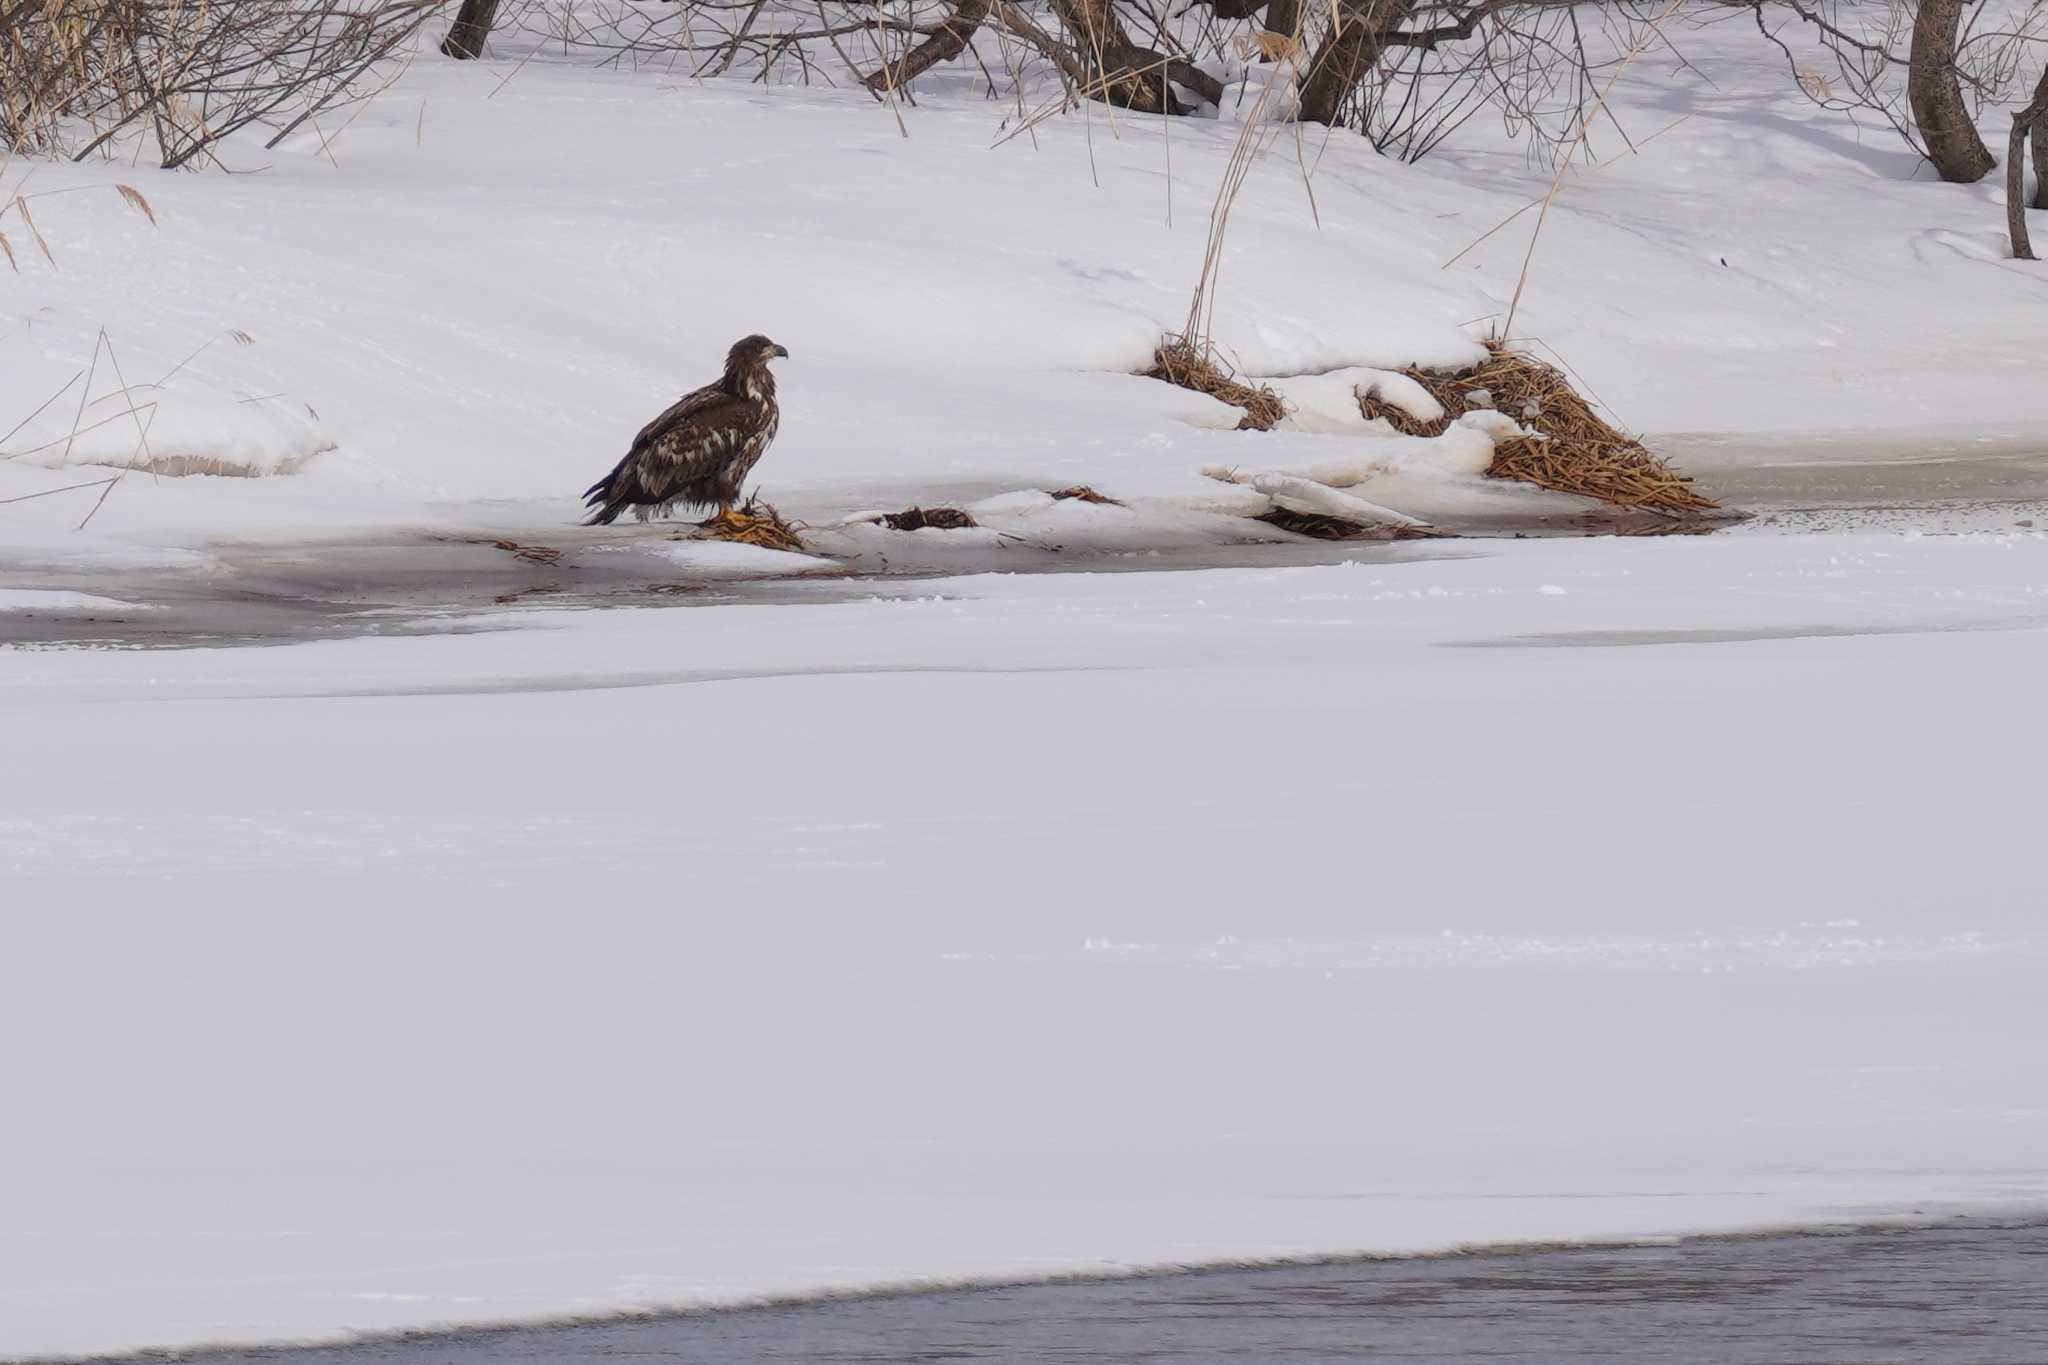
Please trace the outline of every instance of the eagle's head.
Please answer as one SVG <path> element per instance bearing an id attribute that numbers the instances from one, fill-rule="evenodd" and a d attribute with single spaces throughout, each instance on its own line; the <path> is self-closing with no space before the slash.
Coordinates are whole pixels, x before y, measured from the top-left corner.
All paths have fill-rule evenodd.
<path id="1" fill-rule="evenodd" d="M 729 370 L 764 366 L 775 357 L 787 358 L 790 352 L 764 335 L 755 334 L 744 338 L 734 344 L 728 353 L 727 366 Z"/>
<path id="2" fill-rule="evenodd" d="M 774 379 L 767 366 L 773 358 L 789 356 L 787 350 L 764 335 L 753 334 L 733 344 L 728 354 L 724 384 L 727 389 L 758 403 L 772 401 L 775 393 Z"/>

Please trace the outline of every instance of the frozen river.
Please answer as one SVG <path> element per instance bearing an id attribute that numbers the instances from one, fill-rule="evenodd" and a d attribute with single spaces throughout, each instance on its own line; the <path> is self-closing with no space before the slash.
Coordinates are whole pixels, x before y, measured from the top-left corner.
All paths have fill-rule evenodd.
<path id="1" fill-rule="evenodd" d="M 0 587 L 50 608 L 0 614 L 27 649 L 0 650 L 6 782 L 0 784 L 0 1037 L 8 1038 L 0 1217 L 0 1356 L 297 1339 L 950 1280 L 1809 1224 L 2048 1207 L 2048 938 L 2040 916 L 2041 679 L 2048 670 L 2048 545 L 2026 470 L 1847 508 L 1782 471 L 1756 522 L 1709 536 L 1258 547 L 1259 567 L 1127 558 L 1116 573 L 1039 572 L 657 581 L 658 530 L 625 551 L 466 540 L 225 547 L 213 564 L 80 575 L 27 569 Z M 1926 1242 L 1617 1252 L 1618 1297 L 1667 1327 L 1686 1305 L 1673 1257 L 1782 1256 L 1715 1313 L 1832 1302 L 1844 1275 Z M 1476 1261 L 1284 1272 L 1244 1290 L 1297 1303 L 1428 1300 Z M 1237 1282 L 1201 1278 L 913 1301 L 1001 1315 L 1032 1295 L 1162 1296 L 1154 1325 L 1179 1331 L 1211 1310 L 1173 1305 Z M 1555 1278 L 1602 1283 L 1603 1253 L 1557 1260 Z M 846 1311 L 893 1359 L 883 1305 Z M 1537 1318 L 1503 1288 L 1494 1321 L 1520 1332 Z M 1896 477 L 1947 482 L 1954 461 Z M 580 609 L 683 600 L 684 610 Z"/>

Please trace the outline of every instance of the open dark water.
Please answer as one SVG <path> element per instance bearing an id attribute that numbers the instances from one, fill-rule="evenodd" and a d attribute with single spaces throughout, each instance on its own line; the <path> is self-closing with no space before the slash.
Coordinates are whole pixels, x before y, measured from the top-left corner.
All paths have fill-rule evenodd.
<path id="1" fill-rule="evenodd" d="M 1486 1253 L 1403 1260 L 1358 1261 L 866 1296 L 677 1316 L 421 1336 L 332 1347 L 228 1350 L 182 1357 L 212 1365 L 462 1365 L 687 1362 L 691 1365 L 823 1365 L 847 1362 L 976 1362 L 1011 1365 L 1069 1362 L 1245 1363 L 1406 1362 L 1459 1365 L 1595 1361 L 1683 1365 L 1928 1365 L 2048 1365 L 2048 1223 L 2017 1225 L 1976 1222 L 1920 1228 L 1685 1240 L 1669 1245 Z"/>

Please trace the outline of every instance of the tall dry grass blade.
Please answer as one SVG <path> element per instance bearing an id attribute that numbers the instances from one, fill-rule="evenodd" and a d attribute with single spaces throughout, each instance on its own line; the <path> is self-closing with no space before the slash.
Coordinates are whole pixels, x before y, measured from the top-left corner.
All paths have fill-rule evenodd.
<path id="1" fill-rule="evenodd" d="M 67 445 L 79 436 L 86 435 L 118 422 L 137 413 L 154 413 L 158 406 L 154 401 L 128 407 L 88 424 L 74 426 L 70 432 L 33 447 L 8 453 L 2 458 L 13 459 L 39 454 L 62 445 Z"/>
<path id="2" fill-rule="evenodd" d="M 157 407 L 151 403 L 147 421 L 134 403 L 134 395 L 127 382 L 119 362 L 117 353 L 110 339 L 107 344 L 108 358 L 115 372 L 120 394 L 129 403 L 129 411 L 134 417 L 137 430 L 137 449 L 145 463 L 153 461 L 154 457 L 148 446 L 148 431 L 157 413 Z M 135 459 L 131 453 L 131 465 Z"/>
<path id="3" fill-rule="evenodd" d="M 1538 219 L 1530 239 L 1500 334 L 1503 339 L 1511 335 L 1514 318 L 1527 283 L 1535 249 L 1542 232 L 1550 206 L 1560 192 L 1574 156 L 1585 147 L 1590 135 L 1592 116 L 1603 112 L 1620 128 L 1608 105 L 1608 97 L 1622 75 L 1651 43 L 1644 37 L 1630 47 L 1609 77 L 1604 87 L 1595 93 L 1592 111 L 1580 109 L 1577 133 L 1564 151 L 1550 186 L 1543 199 Z M 1661 25 L 1677 12 L 1684 0 L 1671 0 L 1665 9 L 1649 22 L 1649 34 L 1661 37 Z"/>
<path id="4" fill-rule="evenodd" d="M 75 374 L 62 386 L 54 392 L 26 417 L 22 419 L 3 436 L 0 436 L 0 447 L 4 445 L 51 406 L 83 376 L 83 371 Z M 16 458 L 11 455 L 0 454 L 0 458 Z"/>
<path id="5" fill-rule="evenodd" d="M 157 218 L 148 200 L 135 188 L 126 184 L 117 184 L 115 188 L 122 198 L 132 207 L 143 213 L 153 227 L 157 224 Z"/>
<path id="6" fill-rule="evenodd" d="M 1205 354 L 1209 350 L 1215 297 L 1231 209 L 1263 146 L 1261 138 L 1264 114 L 1273 92 L 1273 82 L 1268 80 L 1243 123 L 1228 160 L 1212 208 L 1202 270 L 1191 300 L 1187 322 L 1178 338 L 1169 338 L 1165 346 L 1183 343 Z"/>
<path id="7" fill-rule="evenodd" d="M 157 411 L 155 403 L 146 405 L 150 410 L 146 421 L 133 403 L 132 394 L 121 371 L 116 352 L 111 340 L 102 328 L 99 341 L 105 346 L 109 360 L 115 371 L 122 395 L 130 400 L 129 413 L 134 416 L 138 430 L 137 448 L 146 462 L 152 459 L 148 446 L 147 435 Z M 114 488 L 126 477 L 131 469 L 125 469 L 109 481 L 92 507 L 76 528 L 82 530 L 86 528 L 105 504 Z M 135 457 L 131 453 L 131 468 Z"/>
<path id="8" fill-rule="evenodd" d="M 162 387 L 200 355 L 224 337 L 231 340 L 240 346 L 254 345 L 254 338 L 243 330 L 231 328 L 210 338 L 197 347 L 176 365 L 148 387 Z"/>
<path id="9" fill-rule="evenodd" d="M 1442 264 L 1438 269 L 1447 270 L 1471 251 L 1511 224 L 1524 213 L 1546 201 L 1539 199 L 1526 203 L 1470 243 Z"/>
<path id="10" fill-rule="evenodd" d="M 104 505 L 113 490 L 126 476 L 127 470 L 107 480 L 99 497 L 87 514 L 81 521 L 76 529 L 81 530 L 85 529 Z"/>
<path id="11" fill-rule="evenodd" d="M 1443 263 L 1438 269 L 1448 269 L 1474 249 L 1511 224 L 1523 214 L 1545 202 L 1544 198 L 1540 197 L 1526 202 Z M 1637 143 L 1631 141 L 1628 155 L 1637 155 L 1640 149 L 1673 129 L 1690 120 L 1695 115 L 1688 113 L 1680 116 Z M 1622 158 L 1616 158 L 1598 164 L 1590 169 L 1597 171 L 1615 163 Z"/>
<path id="12" fill-rule="evenodd" d="M 24 502 L 80 489 L 99 487 L 115 482 L 120 476 L 116 475 L 109 478 L 73 484 L 29 494 L 21 495 L 0 499 L 0 505 Z"/>
<path id="13" fill-rule="evenodd" d="M 41 253 L 52 268 L 56 268 L 56 262 L 47 242 L 35 224 L 26 198 L 18 194 L 13 203 L 17 214 L 27 228 Z"/>
<path id="14" fill-rule="evenodd" d="M 13 249 L 5 233 L 0 231 L 0 253 L 4 253 L 13 273 L 19 274 L 19 266 Z"/>
<path id="15" fill-rule="evenodd" d="M 71 430 L 64 441 L 64 455 L 68 463 L 90 396 L 101 348 L 105 340 L 105 334 L 103 328 L 97 337 L 94 351 L 87 371 L 85 384 Z"/>

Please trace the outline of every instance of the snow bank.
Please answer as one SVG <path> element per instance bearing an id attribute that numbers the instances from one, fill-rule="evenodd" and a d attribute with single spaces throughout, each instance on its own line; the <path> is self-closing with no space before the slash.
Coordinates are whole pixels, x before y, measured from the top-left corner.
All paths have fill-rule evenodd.
<path id="1" fill-rule="evenodd" d="M 814 556 L 733 542 L 685 539 L 661 543 L 650 551 L 679 567 L 691 578 L 762 578 L 823 571 L 836 571 L 837 565 Z M 645 549 L 643 545 L 619 548 L 638 553 Z M 608 547 L 592 547 L 591 553 L 604 552 Z"/>
<path id="2" fill-rule="evenodd" d="M 1353 392 L 1361 398 L 1376 397 L 1399 409 L 1412 419 L 1422 423 L 1433 423 L 1445 416 L 1445 409 L 1427 387 L 1405 373 L 1367 370 L 1360 371 Z M 1366 423 L 1370 429 L 1387 432 L 1395 430 L 1384 418 L 1375 418 Z"/>
<path id="3" fill-rule="evenodd" d="M 1321 374 L 1271 378 L 1263 381 L 1281 395 L 1290 410 L 1281 423 L 1282 429 L 1317 433 L 1351 433 L 1372 430 L 1362 413 L 1358 395 L 1386 372 L 1363 367 L 1349 367 Z"/>
<path id="4" fill-rule="evenodd" d="M 1207 478 L 1250 488 L 1274 506 L 1305 514 L 1335 517 L 1364 525 L 1423 526 L 1432 520 L 1486 519 L 1514 507 L 1534 516 L 1584 510 L 1592 500 L 1487 477 L 1498 442 L 1531 434 L 1517 422 L 1493 410 L 1466 412 L 1436 437 L 1371 436 L 1351 442 L 1345 456 L 1302 467 L 1267 469 L 1213 466 L 1201 471 Z M 1367 424 L 1359 413 L 1355 395 L 1361 371 L 1291 382 L 1288 397 L 1302 396 L 1312 425 L 1328 431 L 1340 425 L 1334 420 L 1318 423 L 1313 414 L 1341 412 L 1342 394 L 1350 393 L 1354 429 L 1370 430 L 1384 423 Z"/>
<path id="5" fill-rule="evenodd" d="M 968 572 L 988 566 L 988 551 L 1039 552 L 1043 554 L 1151 554 L 1183 548 L 1210 548 L 1239 544 L 1259 528 L 1247 527 L 1245 520 L 1270 508 L 1270 502 L 1250 489 L 1240 498 L 1149 496 L 1095 503 L 1079 498 L 1057 498 L 1045 490 L 1018 490 L 968 503 L 963 509 L 977 524 L 956 529 L 924 527 L 904 532 L 883 524 L 881 512 L 861 512 L 803 533 L 807 546 L 855 566 L 926 572 Z"/>
<path id="6" fill-rule="evenodd" d="M 675 82 L 655 71 L 592 70 L 537 51 L 522 65 L 420 60 L 325 146 L 309 131 L 273 154 L 244 153 L 246 174 L 153 178 L 154 228 L 113 194 L 114 167 L 39 166 L 37 188 L 104 190 L 48 197 L 36 211 L 59 267 L 25 256 L 6 296 L 0 431 L 22 418 L 90 358 L 103 328 L 133 384 L 180 370 L 157 398 L 153 448 L 255 474 L 302 468 L 286 495 L 212 484 L 202 502 L 158 483 L 126 483 L 100 515 L 118 530 L 416 519 L 429 504 L 523 502 L 527 518 L 573 518 L 575 497 L 669 399 L 709 377 L 732 338 L 761 329 L 788 343 L 783 436 L 756 476 L 784 509 L 869 507 L 1079 481 L 1143 497 L 1200 466 L 1289 463 L 1210 402 L 1135 379 L 1162 333 L 1182 326 L 1205 246 L 1209 206 L 1237 135 L 1231 120 L 1054 119 L 997 146 L 997 107 L 938 87 L 897 121 L 860 92 Z M 1634 65 L 1607 101 L 1644 150 L 1572 174 L 1547 216 L 1514 329 L 1558 352 L 1631 429 L 2032 429 L 2038 302 L 2026 267 L 1960 248 L 1974 214 L 1996 230 L 1995 188 L 1912 183 L 1909 157 L 1870 146 L 1794 90 L 1776 49 L 1731 24 L 1687 33 L 1688 71 Z M 1521 278 L 1530 215 L 1486 235 L 1548 189 L 1548 176 L 1477 122 L 1421 166 L 1388 161 L 1348 135 L 1279 136 L 1235 201 L 1216 296 L 1215 341 L 1246 374 L 1281 378 L 1298 399 L 1297 439 L 1361 436 L 1342 401 L 1345 383 L 1411 364 L 1469 364 Z M 135 442 L 114 422 L 70 458 L 125 463 Z M 0 512 L 0 525 L 75 523 L 77 512 L 25 504 Z M 16 461 L 0 461 L 0 498 L 38 487 Z"/>
<path id="7" fill-rule="evenodd" d="M 785 340 L 783 437 L 758 476 L 775 498 L 808 487 L 976 476 L 1019 484 L 1069 462 L 1101 480 L 1123 464 L 1185 464 L 1166 450 L 1200 404 L 1137 381 L 1099 382 L 1145 368 L 1161 335 L 1184 319 L 1200 256 L 1207 197 L 1231 145 L 1229 127 L 1196 119 L 1176 128 L 1174 205 L 1159 194 L 1156 123 L 1093 139 L 1074 121 L 994 150 L 988 105 L 937 100 L 909 139 L 843 94 L 707 85 L 670 90 L 655 78 L 532 62 L 501 89 L 502 71 L 423 58 L 405 82 L 354 119 L 332 166 L 310 141 L 283 149 L 261 177 L 180 176 L 149 187 L 159 226 L 147 227 L 112 194 L 54 198 L 38 217 L 59 258 L 91 256 L 91 273 L 27 263 L 17 292 L 41 349 L 72 366 L 106 330 L 130 374 L 161 375 L 210 338 L 240 330 L 257 344 L 210 346 L 162 402 L 181 449 L 217 448 L 250 468 L 278 469 L 331 441 L 330 474 L 419 502 L 456 498 L 561 498 L 564 507 L 677 392 L 709 379 L 732 338 L 758 329 Z M 1334 245 L 1275 167 L 1240 212 L 1257 255 L 1236 263 L 1218 311 L 1218 339 L 1242 366 L 1259 373 L 1462 358 L 1472 347 L 1459 324 L 1485 308 L 1467 286 L 1427 278 L 1432 246 L 1422 234 L 1360 221 L 1341 232 L 1360 258 L 1343 289 L 1300 289 L 1299 268 Z M 0 370 L 0 419 L 10 425 L 70 374 L 47 367 L 31 377 Z M 50 167 L 59 182 L 95 184 L 113 171 Z M 272 428 L 307 403 L 320 414 L 308 429 Z M 118 460 L 128 453 L 111 435 L 82 458 Z M 1103 185 L 1088 191 L 1091 153 Z"/>
<path id="8" fill-rule="evenodd" d="M 295 473 L 311 458 L 332 448 L 334 442 L 313 409 L 281 393 L 257 391 L 245 383 L 229 387 L 191 371 L 171 372 L 123 387 L 113 358 L 86 350 L 65 358 L 44 351 L 22 334 L 0 344 L 0 414 L 14 430 L 0 449 L 0 462 L 45 469 L 91 466 L 139 470 L 162 476 L 206 475 L 252 477 Z"/>

